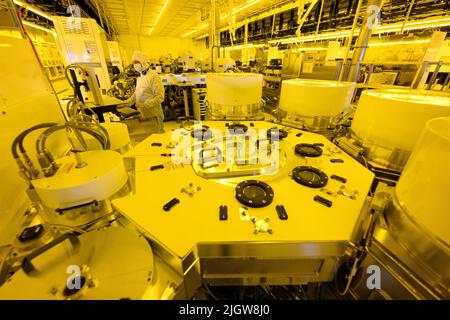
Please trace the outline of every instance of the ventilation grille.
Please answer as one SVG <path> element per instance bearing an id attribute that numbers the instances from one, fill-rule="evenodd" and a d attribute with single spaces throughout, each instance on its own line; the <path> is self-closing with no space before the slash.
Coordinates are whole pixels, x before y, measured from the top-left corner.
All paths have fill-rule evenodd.
<path id="1" fill-rule="evenodd" d="M 91 35 L 88 22 L 87 20 L 74 18 L 68 18 L 70 19 L 65 19 L 61 21 L 61 23 L 64 34 L 71 35 L 75 34 L 78 35 Z"/>

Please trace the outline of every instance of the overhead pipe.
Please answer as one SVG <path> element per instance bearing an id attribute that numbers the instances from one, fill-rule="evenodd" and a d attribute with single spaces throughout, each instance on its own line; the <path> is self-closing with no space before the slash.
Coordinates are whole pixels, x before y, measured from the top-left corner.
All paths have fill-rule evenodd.
<path id="1" fill-rule="evenodd" d="M 248 41 L 249 24 L 247 23 L 245 24 L 244 35 L 244 45 L 245 49 L 247 49 Z"/>
<path id="2" fill-rule="evenodd" d="M 345 70 L 345 63 L 347 60 L 352 42 L 357 23 L 358 21 L 363 0 L 359 0 L 357 6 L 353 22 L 352 27 L 349 38 L 347 39 L 347 43 L 343 59 L 343 64 L 341 68 L 340 67 L 339 78 L 340 82 L 343 78 Z"/>
<path id="3" fill-rule="evenodd" d="M 406 4 L 394 5 L 392 4 L 383 11 L 383 19 L 385 23 L 398 22 L 399 19 L 403 20 L 408 7 L 410 3 Z M 414 5 L 411 12 L 416 15 L 427 14 L 427 15 L 445 10 L 445 5 L 441 3 L 431 4 L 429 2 L 423 3 L 415 1 Z M 249 22 L 260 19 L 264 17 L 276 15 L 274 19 L 278 19 L 278 14 L 287 12 L 292 8 L 298 8 L 298 1 L 295 1 L 277 8 L 269 10 L 263 14 L 256 15 L 249 18 Z M 354 18 L 347 15 L 338 15 L 334 20 L 336 23 L 336 27 L 345 27 L 352 24 L 346 23 Z M 304 32 L 314 32 L 316 28 L 316 23 L 311 21 L 306 21 L 302 27 Z M 330 18 L 326 14 L 322 16 L 321 25 L 323 26 L 331 23 Z M 359 1 L 351 0 L 352 3 L 351 8 L 351 13 L 355 12 L 357 6 Z M 326 10 L 330 10 L 330 1 L 324 1 L 324 12 L 329 12 Z M 242 20 L 236 23 L 236 27 L 242 27 L 244 24 Z M 274 32 L 272 38 L 277 38 L 274 28 Z M 195 39 L 200 39 L 208 35 L 198 37 Z M 277 24 L 274 25 L 276 28 Z"/>
<path id="4" fill-rule="evenodd" d="M 214 49 L 217 48 L 218 58 L 220 57 L 220 41 L 218 29 L 220 22 L 220 16 L 219 9 L 217 4 L 217 0 L 211 0 L 210 23 L 210 37 L 209 35 L 211 50 L 211 65 L 212 71 L 216 71 L 214 69 Z"/>
<path id="5" fill-rule="evenodd" d="M 349 0 L 347 6 L 347 14 L 348 16 L 351 12 L 353 7 L 353 0 Z"/>
<path id="6" fill-rule="evenodd" d="M 228 30 L 230 37 L 231 46 L 234 46 L 235 38 L 235 23 L 234 4 L 233 0 L 230 0 L 229 3 L 228 10 L 229 8 L 229 17 L 228 22 L 229 28 Z"/>
<path id="7" fill-rule="evenodd" d="M 412 0 L 408 9 L 408 11 L 403 22 L 402 27 L 399 33 L 402 34 L 403 34 L 405 26 L 410 16 L 413 6 L 414 6 L 415 0 Z"/>
<path id="8" fill-rule="evenodd" d="M 380 13 L 384 0 L 369 0 L 366 13 L 360 29 L 360 33 L 357 40 L 354 51 L 352 59 L 352 63 L 350 69 L 348 77 L 348 81 L 352 82 L 356 82 L 359 74 L 360 68 L 360 64 L 364 57 L 368 44 L 370 37 L 378 19 L 378 17 L 374 17 L 374 12 L 370 9 L 378 8 L 378 14 Z"/>
<path id="9" fill-rule="evenodd" d="M 300 2 L 300 4 L 298 8 L 298 22 L 297 20 L 298 26 L 296 32 L 296 36 L 299 37 L 300 37 L 301 33 L 301 29 L 308 16 L 309 16 L 311 12 L 315 6 L 317 4 L 318 0 L 311 0 L 310 4 L 308 8 L 304 14 L 303 13 L 304 7 L 304 3 L 302 2 Z"/>
<path id="10" fill-rule="evenodd" d="M 334 28 L 336 24 L 336 19 L 338 15 L 339 11 L 339 0 L 335 0 L 333 11 L 333 16 L 332 21 L 334 22 L 332 27 Z"/>
<path id="11" fill-rule="evenodd" d="M 317 36 L 319 32 L 319 28 L 321 23 L 322 13 L 323 13 L 324 1 L 326 0 L 320 0 L 321 2 L 320 10 L 318 20 L 315 34 L 315 38 L 314 42 L 316 42 Z"/>

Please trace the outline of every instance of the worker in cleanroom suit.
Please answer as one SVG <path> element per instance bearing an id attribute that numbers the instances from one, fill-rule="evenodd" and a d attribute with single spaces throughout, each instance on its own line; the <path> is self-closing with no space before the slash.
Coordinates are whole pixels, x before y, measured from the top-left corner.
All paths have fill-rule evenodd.
<path id="1" fill-rule="evenodd" d="M 140 75 L 137 79 L 135 93 L 125 102 L 130 105 L 135 104 L 136 107 L 140 114 L 141 119 L 149 122 L 149 129 L 154 133 L 160 133 L 164 132 L 163 124 L 164 116 L 163 110 L 161 104 L 165 99 L 164 86 L 158 74 L 154 71 L 149 69 L 150 67 L 149 61 L 146 55 L 141 52 L 135 52 L 132 57 L 132 61 L 134 68 Z"/>

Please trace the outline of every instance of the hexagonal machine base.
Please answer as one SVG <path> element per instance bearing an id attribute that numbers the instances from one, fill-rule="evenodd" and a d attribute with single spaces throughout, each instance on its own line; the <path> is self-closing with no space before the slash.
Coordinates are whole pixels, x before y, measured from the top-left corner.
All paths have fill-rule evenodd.
<path id="1" fill-rule="evenodd" d="M 217 163 L 206 169 L 200 164 L 173 164 L 171 157 L 160 156 L 178 150 L 168 148 L 185 139 L 192 139 L 191 150 L 196 151 L 211 145 L 211 141 L 197 141 L 189 133 L 177 134 L 170 132 L 152 135 L 135 148 L 127 157 L 136 157 L 136 194 L 113 202 L 114 207 L 131 221 L 152 240 L 153 249 L 190 282 L 192 288 L 204 281 L 210 284 L 303 284 L 309 282 L 330 281 L 333 277 L 336 264 L 343 255 L 351 240 L 362 211 L 374 174 L 343 152 L 323 136 L 262 121 L 256 122 L 240 122 L 258 134 L 274 127 L 285 130 L 289 135 L 280 140 L 276 150 L 272 149 L 269 157 L 271 170 L 267 170 L 257 162 L 237 163 L 235 158 L 227 164 Z M 269 185 L 273 193 L 273 198 L 269 205 L 249 209 L 236 199 L 236 186 L 244 180 L 257 180 Z M 293 170 L 300 166 L 310 166 L 326 174 L 328 178 L 324 187 L 313 188 L 297 183 L 292 177 Z M 302 143 L 312 144 L 323 149 L 320 157 L 303 157 L 295 153 L 295 146 Z M 225 135 L 230 124 L 223 121 L 202 123 Z M 191 197 L 179 191 L 191 183 L 201 189 Z M 264 190 L 254 189 L 241 191 L 249 197 L 264 197 Z M 174 197 L 181 201 L 167 213 L 162 207 Z M 314 180 L 318 178 L 315 174 L 306 172 L 303 178 Z M 163 169 L 151 171 L 149 167 L 164 165 Z M 226 206 L 227 219 L 223 219 L 222 210 L 222 206 Z M 287 215 L 282 219 L 279 210 L 281 206 Z M 233 140 L 229 147 L 237 148 L 238 144 Z M 243 144 L 249 146 L 249 138 L 244 138 Z M 254 232 L 257 223 L 259 230 L 272 232 Z M 162 143 L 161 147 L 154 147 L 151 143 Z M 252 158 L 249 152 L 245 150 L 247 160 Z M 242 212 L 246 212 L 248 219 L 242 219 Z M 176 136 L 181 140 L 173 141 L 172 136 Z M 275 141 L 261 142 L 266 143 L 271 146 Z M 214 172 L 221 172 L 220 176 L 214 176 Z"/>

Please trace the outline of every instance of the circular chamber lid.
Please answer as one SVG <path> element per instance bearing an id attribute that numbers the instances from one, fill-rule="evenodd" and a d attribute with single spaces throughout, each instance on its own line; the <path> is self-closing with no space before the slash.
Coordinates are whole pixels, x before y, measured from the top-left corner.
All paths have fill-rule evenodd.
<path id="1" fill-rule="evenodd" d="M 209 128 L 208 126 L 203 125 L 201 129 L 199 128 L 195 128 L 191 133 L 191 137 L 196 139 L 199 140 L 208 140 L 212 138 L 212 132 Z"/>
<path id="2" fill-rule="evenodd" d="M 305 157 L 320 157 L 322 154 L 322 150 L 320 146 L 314 144 L 310 144 L 302 143 L 301 144 L 297 144 L 295 147 L 295 154 Z"/>
<path id="3" fill-rule="evenodd" d="M 78 153 L 82 163 L 86 163 L 87 165 L 76 167 L 79 162 L 73 154 L 57 159 L 59 167 L 57 174 L 50 177 L 43 177 L 32 181 L 33 186 L 40 199 L 45 206 L 52 209 L 60 209 L 73 207 L 95 201 L 101 201 L 109 199 L 126 186 L 128 179 L 127 171 L 121 154 L 117 152 L 109 150 L 92 150 Z"/>
<path id="4" fill-rule="evenodd" d="M 295 181 L 300 184 L 312 188 L 320 188 L 326 186 L 328 181 L 328 177 L 325 173 L 318 169 L 313 167 L 307 166 L 300 166 L 293 169 L 292 176 Z"/>
<path id="5" fill-rule="evenodd" d="M 55 240 L 55 245 L 42 254 L 31 260 L 32 269 L 25 273 L 24 268 L 17 271 L 0 289 L 0 300 L 6 299 L 29 300 L 71 300 L 75 299 L 100 300 L 131 299 L 141 299 L 147 289 L 151 285 L 154 266 L 153 254 L 150 245 L 144 237 L 133 230 L 120 227 L 108 227 L 108 228 L 87 232 L 77 236 L 73 236 L 59 243 Z"/>
<path id="6" fill-rule="evenodd" d="M 229 131 L 232 133 L 237 134 L 242 134 L 247 132 L 248 131 L 248 127 L 244 124 L 236 123 L 232 123 L 234 124 L 230 124 L 227 129 Z"/>
<path id="7" fill-rule="evenodd" d="M 276 139 L 277 137 L 279 141 L 280 140 L 287 138 L 288 134 L 288 132 L 287 131 L 283 129 L 279 129 L 275 127 L 274 127 L 267 130 L 267 138 L 270 139 L 272 138 L 272 133 Z M 278 129 L 278 133 L 277 131 Z"/>
<path id="8" fill-rule="evenodd" d="M 240 183 L 236 186 L 235 192 L 235 196 L 238 201 L 245 205 L 249 207 L 255 208 L 259 208 L 267 206 L 271 204 L 274 197 L 274 193 L 272 188 L 268 184 L 261 181 L 253 180 L 247 180 Z"/>

